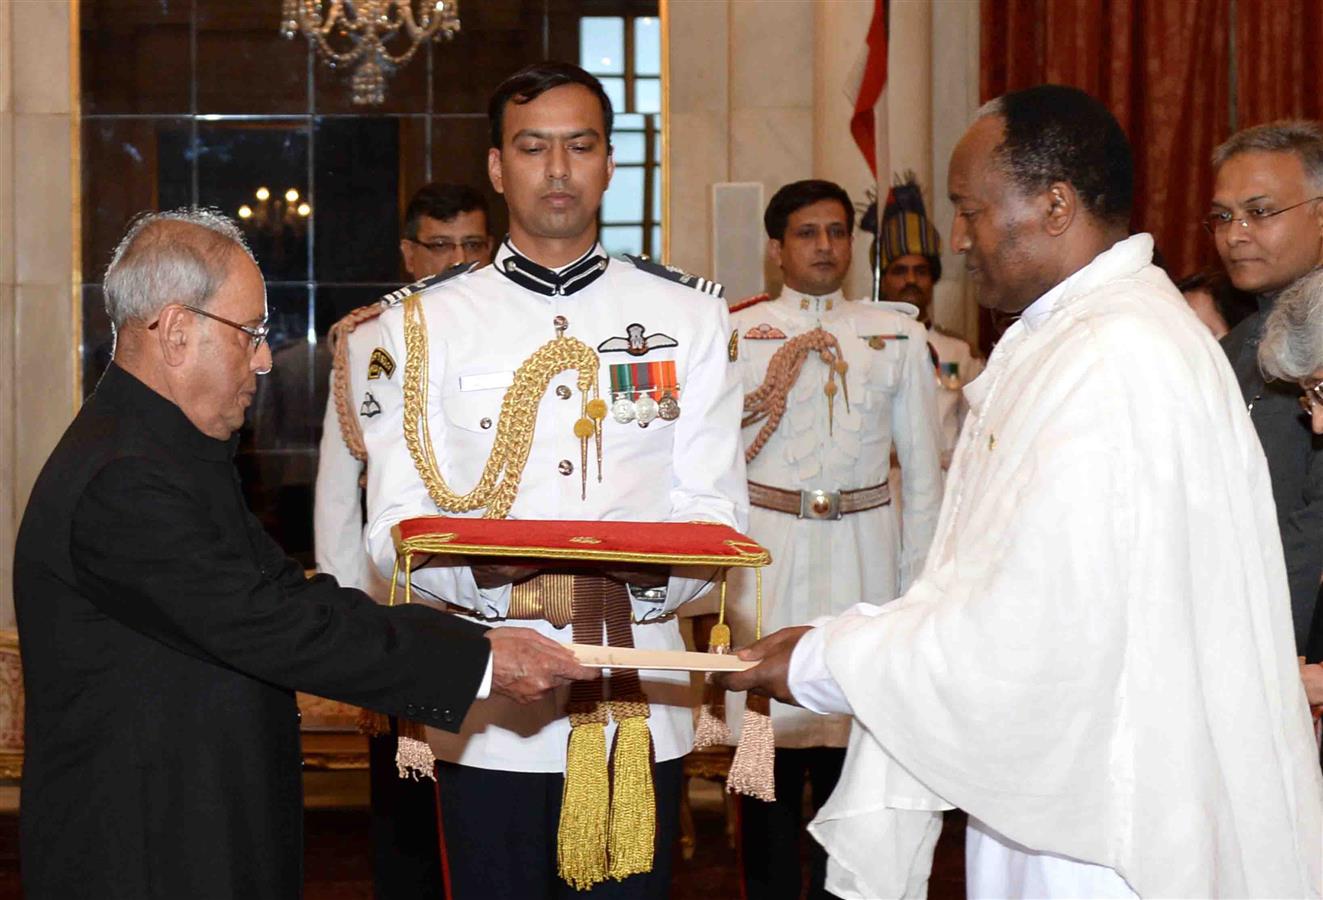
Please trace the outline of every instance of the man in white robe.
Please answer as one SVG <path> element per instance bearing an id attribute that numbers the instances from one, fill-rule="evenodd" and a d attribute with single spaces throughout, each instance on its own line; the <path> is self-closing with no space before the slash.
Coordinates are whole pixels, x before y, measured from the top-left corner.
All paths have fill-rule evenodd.
<path id="1" fill-rule="evenodd" d="M 984 109 L 953 153 L 949 181 L 956 212 L 951 244 L 966 258 L 984 306 L 1022 316 L 999 343 L 983 375 L 965 389 L 972 409 L 957 448 L 937 530 L 923 574 L 903 597 L 884 607 L 865 605 L 813 627 L 782 630 L 741 652 L 761 665 L 724 681 L 731 690 L 756 689 L 822 712 L 852 712 L 857 720 L 840 785 L 811 827 L 831 856 L 827 888 L 845 899 L 923 895 L 944 807 L 970 813 L 967 865 L 970 896 L 1320 897 L 1323 790 L 1294 652 L 1284 565 L 1264 458 L 1223 354 L 1152 261 L 1149 235 L 1126 236 L 1133 186 L 1129 147 L 1117 123 L 1100 104 L 1073 88 L 1043 86 L 1003 96 Z"/>

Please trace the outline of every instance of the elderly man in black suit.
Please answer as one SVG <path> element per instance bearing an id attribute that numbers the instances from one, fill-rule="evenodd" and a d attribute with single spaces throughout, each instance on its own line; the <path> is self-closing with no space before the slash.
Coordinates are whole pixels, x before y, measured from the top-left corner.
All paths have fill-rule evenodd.
<path id="1" fill-rule="evenodd" d="M 27 695 L 25 764 L 20 828 L 23 887 L 27 898 L 294 898 L 301 894 L 302 824 L 297 688 L 457 731 L 472 701 L 492 690 L 526 702 L 573 678 L 593 677 L 565 648 L 527 629 L 494 630 L 420 606 L 385 607 L 325 576 L 307 579 L 246 510 L 231 456 L 258 376 L 271 368 L 263 278 L 233 223 L 211 212 L 181 211 L 141 217 L 118 246 L 105 278 L 107 307 L 118 337 L 113 363 L 46 463 L 29 499 L 16 546 L 15 593 Z"/>
<path id="2" fill-rule="evenodd" d="M 1284 121 L 1248 128 L 1234 135 L 1214 151 L 1216 174 L 1211 209 L 1205 222 L 1235 288 L 1257 295 L 1259 311 L 1242 321 L 1221 341 L 1234 369 L 1268 463 L 1287 568 L 1297 646 L 1303 652 L 1316 603 L 1323 570 L 1323 438 L 1314 435 L 1298 404 L 1299 391 L 1292 383 L 1266 381 L 1256 358 L 1264 323 L 1282 291 L 1323 261 L 1323 131 L 1312 121 Z"/>

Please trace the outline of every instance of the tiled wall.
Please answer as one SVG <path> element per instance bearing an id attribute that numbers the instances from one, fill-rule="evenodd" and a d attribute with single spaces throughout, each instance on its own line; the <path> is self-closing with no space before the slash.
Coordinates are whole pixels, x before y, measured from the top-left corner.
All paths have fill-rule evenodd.
<path id="1" fill-rule="evenodd" d="M 0 629 L 13 625 L 12 582 L 13 544 L 19 517 L 38 471 L 72 415 L 76 397 L 76 324 L 73 312 L 76 236 L 73 224 L 73 105 L 70 86 L 72 7 L 60 2 L 0 3 Z"/>

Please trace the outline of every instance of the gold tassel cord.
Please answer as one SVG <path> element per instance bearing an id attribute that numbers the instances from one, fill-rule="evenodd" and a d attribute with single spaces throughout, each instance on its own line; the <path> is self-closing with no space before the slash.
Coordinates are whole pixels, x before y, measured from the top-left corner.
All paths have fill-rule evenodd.
<path id="1" fill-rule="evenodd" d="M 704 679 L 703 695 L 695 728 L 694 750 L 702 750 L 714 746 L 731 744 L 733 737 L 725 719 L 725 693 L 714 682 L 709 672 Z M 720 601 L 717 624 L 710 630 L 708 652 L 722 654 L 730 652 L 731 638 L 729 626 L 725 622 L 727 587 L 727 575 L 723 575 L 720 586 Z"/>
<path id="2" fill-rule="evenodd" d="M 587 344 L 562 334 L 540 347 L 520 365 L 503 399 L 492 450 L 475 487 L 465 495 L 454 492 L 441 476 L 427 421 L 429 367 L 425 313 L 419 297 L 412 297 L 404 302 L 406 358 L 403 389 L 404 407 L 404 437 L 418 472 L 437 508 L 454 514 L 482 508 L 484 518 L 506 518 L 513 503 L 531 448 L 540 402 L 553 376 L 571 369 L 578 371 L 577 386 L 582 395 L 598 399 L 598 356 Z M 594 428 L 600 441 L 600 419 L 585 418 Z M 585 448 L 589 435 L 575 430 Z"/>
<path id="3" fill-rule="evenodd" d="M 567 761 L 557 842 L 558 869 L 560 877 L 578 890 L 585 890 L 607 878 L 607 840 L 610 803 L 610 787 L 605 740 L 606 711 L 598 705 L 590 712 L 570 712 L 571 729 L 567 751 Z"/>
<path id="4" fill-rule="evenodd" d="M 613 775 L 608 839 L 609 875 L 618 881 L 633 875 L 652 871 L 656 824 L 656 800 L 652 777 L 650 733 L 647 722 L 649 711 L 647 701 L 612 701 L 610 705 L 617 724 L 613 757 Z"/>
<path id="5" fill-rule="evenodd" d="M 775 352 L 768 363 L 766 376 L 761 385 L 744 397 L 741 428 L 763 421 L 762 425 L 745 452 L 746 462 L 750 462 L 758 455 L 777 428 L 786 410 L 789 392 L 793 388 L 810 353 L 816 353 L 828 367 L 828 379 L 823 389 L 828 401 L 829 434 L 833 425 L 835 395 L 837 391 L 836 376 L 840 376 L 848 413 L 849 403 L 845 380 L 848 367 L 836 337 L 819 327 L 790 339 Z"/>

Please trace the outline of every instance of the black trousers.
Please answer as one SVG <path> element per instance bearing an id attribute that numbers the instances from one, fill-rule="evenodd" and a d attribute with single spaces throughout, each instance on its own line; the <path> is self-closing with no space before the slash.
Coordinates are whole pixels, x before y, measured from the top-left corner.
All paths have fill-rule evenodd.
<path id="1" fill-rule="evenodd" d="M 587 891 L 579 891 L 561 880 L 557 873 L 557 836 L 564 779 L 561 773 L 525 773 L 482 769 L 442 762 L 438 764 L 441 827 L 444 838 L 444 859 L 450 887 L 449 900 L 596 900 L 669 900 L 673 853 L 678 831 L 682 763 L 681 759 L 653 764 L 657 811 L 657 834 L 653 871 L 617 881 L 609 879 Z"/>
<path id="2" fill-rule="evenodd" d="M 416 900 L 423 897 L 441 897 L 443 890 L 436 811 L 437 807 L 436 786 L 431 780 L 400 779 L 395 762 L 396 740 L 393 734 L 369 738 L 372 866 L 375 900 Z M 392 733 L 396 723 L 392 717 Z"/>
<path id="3" fill-rule="evenodd" d="M 810 787 L 812 811 L 816 813 L 833 791 L 840 776 L 845 754 L 844 748 L 777 749 L 774 769 L 776 800 L 769 803 L 746 797 L 740 797 L 740 826 L 744 885 L 748 900 L 799 900 L 802 893 L 801 840 L 809 841 L 810 864 L 808 897 L 813 900 L 833 897 L 824 888 L 827 856 L 822 846 L 804 834 L 803 798 L 806 779 Z"/>

